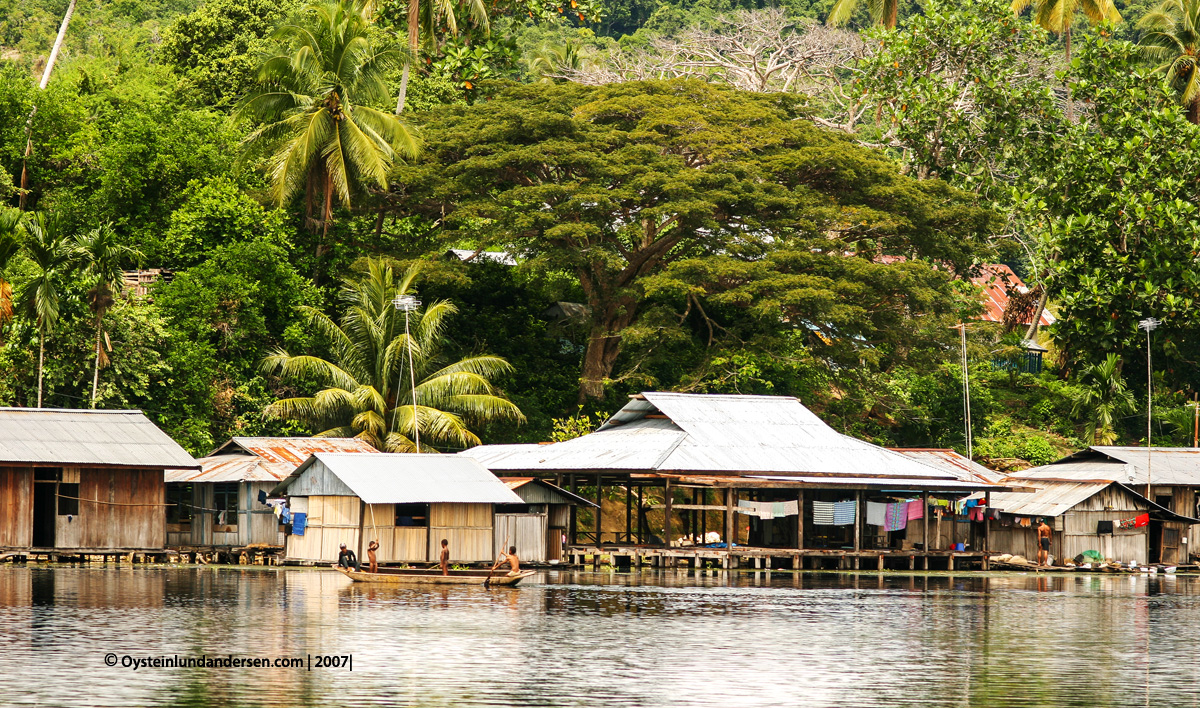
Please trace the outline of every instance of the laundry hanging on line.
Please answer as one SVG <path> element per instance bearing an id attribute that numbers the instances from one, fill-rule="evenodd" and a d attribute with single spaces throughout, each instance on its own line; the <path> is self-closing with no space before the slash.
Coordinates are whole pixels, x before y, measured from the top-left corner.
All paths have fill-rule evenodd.
<path id="1" fill-rule="evenodd" d="M 880 526 L 884 526 L 886 521 L 886 516 L 887 506 L 885 503 L 867 502 L 866 507 L 866 523 L 870 525 Z"/>
<path id="2" fill-rule="evenodd" d="M 739 500 L 737 511 L 743 514 L 759 517 L 764 520 L 769 520 L 779 517 L 794 516 L 799 514 L 798 500 L 774 502 Z"/>
<path id="3" fill-rule="evenodd" d="M 834 518 L 834 502 L 813 501 L 811 504 L 812 508 L 813 524 L 816 525 L 830 526 L 835 525 Z"/>
<path id="4" fill-rule="evenodd" d="M 910 521 L 924 518 L 924 504 L 919 500 L 910 500 L 907 504 L 907 520 Z"/>
<path id="5" fill-rule="evenodd" d="M 900 502 L 886 504 L 886 517 L 884 526 L 884 530 L 888 532 L 903 530 L 906 528 L 908 517 L 908 502 Z"/>
<path id="6" fill-rule="evenodd" d="M 855 523 L 856 515 L 856 501 L 852 500 L 848 501 L 840 501 L 834 503 L 834 525 L 851 525 Z"/>

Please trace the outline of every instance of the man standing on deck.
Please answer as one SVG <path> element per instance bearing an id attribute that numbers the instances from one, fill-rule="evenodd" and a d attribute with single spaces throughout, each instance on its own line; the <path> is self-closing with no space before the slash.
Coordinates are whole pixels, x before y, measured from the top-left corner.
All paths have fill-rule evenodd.
<path id="1" fill-rule="evenodd" d="M 507 554 L 502 553 L 491 568 L 493 571 L 507 561 L 510 566 L 510 572 L 506 575 L 513 576 L 520 574 L 519 559 L 516 553 L 516 546 L 510 546 Z"/>
<path id="2" fill-rule="evenodd" d="M 367 550 L 369 562 L 369 572 L 374 573 L 378 572 L 377 554 L 376 553 L 379 547 L 377 540 L 372 540 L 368 546 Z"/>
<path id="3" fill-rule="evenodd" d="M 1051 542 L 1051 529 L 1046 523 L 1043 517 L 1037 529 L 1038 547 L 1037 562 L 1038 566 L 1049 565 L 1048 558 Z"/>
<path id="4" fill-rule="evenodd" d="M 449 554 L 448 539 L 442 539 L 441 544 L 440 567 L 444 576 L 448 576 L 450 552 Z"/>

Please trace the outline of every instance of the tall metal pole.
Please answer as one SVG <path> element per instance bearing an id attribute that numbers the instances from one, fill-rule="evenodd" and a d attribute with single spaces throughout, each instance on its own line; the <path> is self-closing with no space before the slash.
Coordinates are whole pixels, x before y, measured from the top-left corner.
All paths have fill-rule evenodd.
<path id="1" fill-rule="evenodd" d="M 395 308 L 404 312 L 405 316 L 405 340 L 408 357 L 413 408 L 414 443 L 416 447 L 416 451 L 420 453 L 419 432 L 419 414 L 415 389 L 415 370 L 411 337 L 409 326 L 409 313 L 419 308 L 422 303 L 411 295 L 398 295 L 392 302 Z"/>
<path id="2" fill-rule="evenodd" d="M 967 352 L 966 325 L 963 323 L 955 327 L 960 329 L 961 359 L 963 379 L 964 430 L 965 434 L 967 458 L 973 460 L 972 426 L 970 406 L 969 381 L 969 363 Z"/>
<path id="3" fill-rule="evenodd" d="M 1147 372 L 1148 378 L 1147 401 L 1147 467 L 1146 498 L 1151 500 L 1151 492 L 1152 434 L 1152 371 L 1151 348 L 1151 332 L 1161 323 L 1158 319 L 1151 317 L 1138 322 L 1138 328 L 1146 330 L 1147 340 Z"/>

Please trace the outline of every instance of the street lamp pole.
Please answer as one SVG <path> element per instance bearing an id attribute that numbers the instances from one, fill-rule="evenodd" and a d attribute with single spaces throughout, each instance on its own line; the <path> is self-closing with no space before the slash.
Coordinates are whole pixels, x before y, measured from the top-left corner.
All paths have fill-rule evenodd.
<path id="1" fill-rule="evenodd" d="M 414 441 L 417 452 L 420 452 L 419 431 L 419 416 L 415 388 L 415 368 L 413 362 L 412 344 L 409 327 L 409 313 L 416 310 L 421 306 L 421 302 L 411 295 L 399 295 L 391 302 L 396 309 L 404 312 L 405 320 L 405 336 L 409 365 L 413 412 Z"/>
<path id="2" fill-rule="evenodd" d="M 1151 349 L 1151 332 L 1162 322 L 1156 318 L 1150 317 L 1138 322 L 1138 328 L 1146 331 L 1147 341 L 1147 373 L 1148 377 L 1147 400 L 1147 466 L 1146 499 L 1152 499 L 1151 495 L 1152 429 L 1152 372 Z"/>

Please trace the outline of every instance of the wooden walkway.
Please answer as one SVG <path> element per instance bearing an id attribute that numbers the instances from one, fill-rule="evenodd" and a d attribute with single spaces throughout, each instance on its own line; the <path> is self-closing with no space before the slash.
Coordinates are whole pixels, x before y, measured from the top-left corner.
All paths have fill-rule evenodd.
<path id="1" fill-rule="evenodd" d="M 597 570 L 606 556 L 613 565 L 620 567 L 639 567 L 646 564 L 656 567 L 702 567 L 804 570 L 810 569 L 871 570 L 899 569 L 916 570 L 958 570 L 977 567 L 982 570 L 989 570 L 989 553 L 964 551 L 929 551 L 875 549 L 859 550 L 833 550 L 761 548 L 737 546 L 733 548 L 623 546 L 606 544 L 602 546 L 576 545 L 564 549 L 564 554 L 572 565 L 583 566 L 589 563 Z"/>

